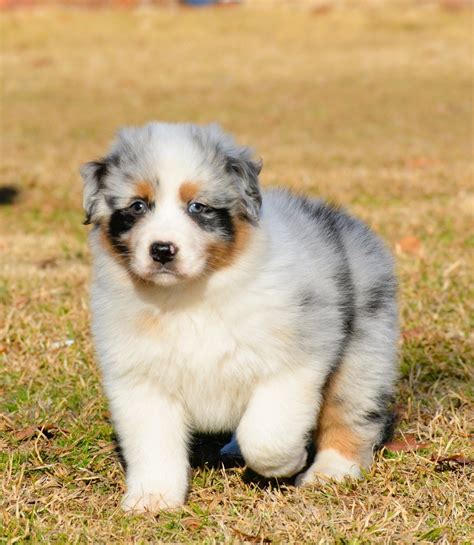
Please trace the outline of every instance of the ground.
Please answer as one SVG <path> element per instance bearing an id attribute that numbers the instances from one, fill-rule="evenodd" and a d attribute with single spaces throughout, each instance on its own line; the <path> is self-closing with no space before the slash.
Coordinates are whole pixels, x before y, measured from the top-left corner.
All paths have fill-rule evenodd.
<path id="1" fill-rule="evenodd" d="M 409 1 L 392 4 L 372 2 L 363 8 L 309 9 L 234 7 L 208 10 L 148 9 L 133 11 L 44 10 L 3 12 L 1 23 L 3 84 L 1 94 L 2 144 L 0 230 L 1 301 L 0 350 L 2 539 L 9 543 L 240 543 L 471 543 L 473 538 L 469 517 L 473 403 L 469 382 L 473 353 L 468 319 L 472 318 L 473 172 L 471 15 L 467 9 L 447 10 L 435 3 Z M 265 163 L 261 178 L 265 186 L 283 185 L 339 203 L 366 220 L 383 237 L 396 255 L 400 284 L 402 338 L 400 354 L 401 376 L 397 397 L 398 441 L 379 453 L 364 481 L 319 485 L 302 490 L 285 483 L 259 481 L 241 469 L 195 468 L 187 508 L 158 516 L 124 516 L 117 507 L 125 486 L 89 335 L 88 287 L 90 264 L 81 204 L 80 163 L 101 155 L 117 127 L 152 119 L 218 121 L 242 142 L 253 145 Z"/>

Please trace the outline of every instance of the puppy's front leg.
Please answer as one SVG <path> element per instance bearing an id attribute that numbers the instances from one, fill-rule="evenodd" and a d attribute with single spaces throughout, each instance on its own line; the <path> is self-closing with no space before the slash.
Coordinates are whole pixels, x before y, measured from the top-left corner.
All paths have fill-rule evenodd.
<path id="1" fill-rule="evenodd" d="M 307 456 L 306 444 L 309 433 L 314 426 L 320 401 L 318 381 L 314 374 L 305 369 L 291 370 L 267 379 L 257 386 L 237 430 L 237 439 L 243 456 L 248 466 L 258 473 L 266 477 L 289 477 L 300 471 L 305 465 Z"/>
<path id="2" fill-rule="evenodd" d="M 126 463 L 126 477 L 127 491 L 122 502 L 122 508 L 126 511 L 156 511 L 176 507 L 185 504 L 189 478 L 189 462 L 187 454 L 187 436 L 182 407 L 178 402 L 164 395 L 156 386 L 144 383 L 136 384 L 109 384 L 108 392 L 113 419 L 117 430 Z"/>

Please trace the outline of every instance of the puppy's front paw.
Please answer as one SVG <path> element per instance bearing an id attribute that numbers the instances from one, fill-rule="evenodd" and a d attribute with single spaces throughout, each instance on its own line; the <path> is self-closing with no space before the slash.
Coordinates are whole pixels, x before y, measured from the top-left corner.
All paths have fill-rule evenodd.
<path id="1" fill-rule="evenodd" d="M 280 477 L 290 477 L 294 475 L 300 471 L 306 465 L 307 457 L 307 452 L 304 447 L 300 452 L 295 454 L 294 457 L 287 460 L 281 463 L 281 465 L 266 468 L 265 471 L 268 474 L 263 476 L 273 477 L 271 476 Z"/>
<path id="2" fill-rule="evenodd" d="M 325 482 L 329 480 L 341 481 L 348 477 L 357 478 L 361 478 L 361 469 L 356 461 L 348 459 L 333 449 L 326 449 L 317 454 L 314 463 L 310 466 L 308 470 L 298 476 L 295 482 L 296 486 L 302 486 L 312 484 L 316 482 Z"/>
<path id="3" fill-rule="evenodd" d="M 165 494 L 144 492 L 137 493 L 129 492 L 122 498 L 121 506 L 124 511 L 130 513 L 138 513 L 149 512 L 154 513 L 165 510 L 170 510 L 184 505 L 184 501 L 169 497 Z"/>
<path id="4" fill-rule="evenodd" d="M 247 447 L 243 453 L 246 463 L 251 469 L 264 477 L 269 478 L 290 477 L 300 471 L 305 466 L 307 457 L 307 452 L 305 448 L 291 452 L 283 452 L 273 449 L 267 445 L 262 446 L 255 444 Z"/>

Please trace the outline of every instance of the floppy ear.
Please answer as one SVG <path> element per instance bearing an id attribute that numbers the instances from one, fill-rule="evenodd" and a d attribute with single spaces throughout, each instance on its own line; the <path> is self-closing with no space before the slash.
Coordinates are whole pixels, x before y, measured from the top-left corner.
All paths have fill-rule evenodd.
<path id="1" fill-rule="evenodd" d="M 86 163 L 81 167 L 80 172 L 84 182 L 83 197 L 83 207 L 86 215 L 84 224 L 96 223 L 100 217 L 102 209 L 106 205 L 100 191 L 104 188 L 104 179 L 108 171 L 108 164 L 105 159 L 98 161 L 94 161 Z"/>
<path id="2" fill-rule="evenodd" d="M 262 161 L 251 160 L 251 150 L 248 148 L 240 148 L 237 152 L 226 157 L 226 170 L 235 180 L 241 194 L 242 213 L 244 217 L 254 222 L 258 221 L 262 200 L 258 177 L 262 168 Z"/>

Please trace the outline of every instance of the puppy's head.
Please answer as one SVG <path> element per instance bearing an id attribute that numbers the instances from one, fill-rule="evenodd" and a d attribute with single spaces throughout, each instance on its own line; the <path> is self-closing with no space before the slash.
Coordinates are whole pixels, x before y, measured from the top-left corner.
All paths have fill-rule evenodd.
<path id="1" fill-rule="evenodd" d="M 86 223 L 94 223 L 100 231 L 101 243 L 135 277 L 161 285 L 170 285 L 197 278 L 229 265 L 244 248 L 253 228 L 257 225 L 261 203 L 261 197 L 258 180 L 261 164 L 252 159 L 250 149 L 236 146 L 232 138 L 215 125 L 201 127 L 190 124 L 152 123 L 140 128 L 128 128 L 121 130 L 108 155 L 101 160 L 87 163 L 81 169 L 84 185 L 84 207 L 86 214 Z"/>

